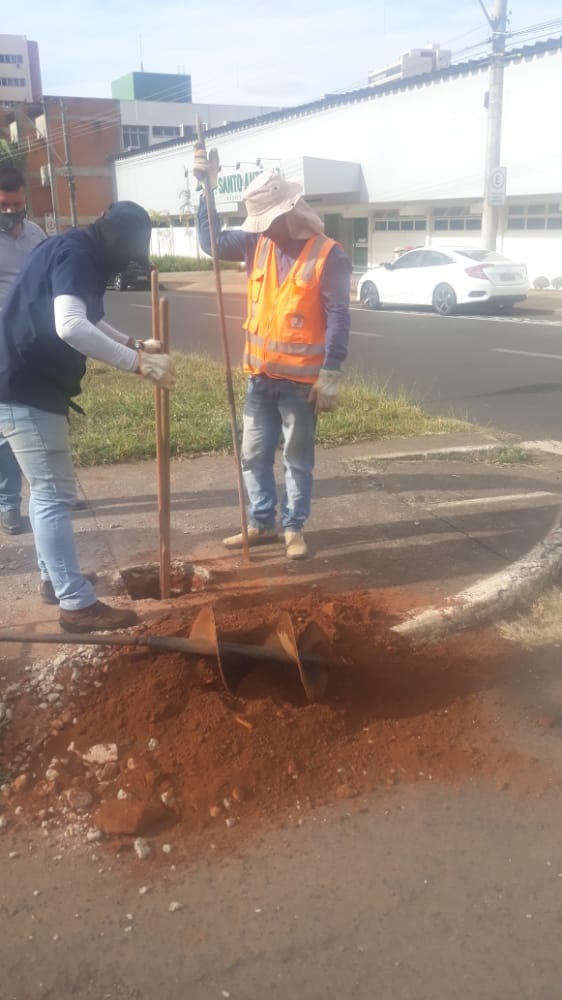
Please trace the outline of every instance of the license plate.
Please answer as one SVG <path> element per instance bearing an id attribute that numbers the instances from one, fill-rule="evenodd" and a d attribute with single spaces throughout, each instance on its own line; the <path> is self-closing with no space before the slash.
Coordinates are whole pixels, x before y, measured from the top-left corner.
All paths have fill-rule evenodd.
<path id="1" fill-rule="evenodd" d="M 500 280 L 504 282 L 510 281 L 511 282 L 516 280 L 516 275 L 513 273 L 504 273 L 500 275 Z"/>

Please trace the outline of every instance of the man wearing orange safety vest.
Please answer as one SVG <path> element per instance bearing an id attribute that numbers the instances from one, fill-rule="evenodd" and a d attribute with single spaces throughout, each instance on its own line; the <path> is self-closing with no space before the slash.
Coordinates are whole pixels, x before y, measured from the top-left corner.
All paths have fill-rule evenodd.
<path id="1" fill-rule="evenodd" d="M 245 261 L 248 277 L 248 302 L 244 366 L 248 381 L 243 420 L 242 471 L 249 501 L 248 540 L 250 546 L 277 542 L 276 516 L 277 500 L 274 466 L 276 448 L 282 441 L 285 487 L 280 508 L 287 558 L 302 559 L 308 554 L 302 528 L 310 513 L 313 481 L 314 447 L 317 414 L 335 410 L 342 376 L 340 368 L 347 355 L 350 324 L 350 261 L 339 244 L 324 235 L 322 221 L 303 200 L 301 183 L 285 180 L 277 170 L 260 172 L 243 193 L 248 216 L 240 229 L 221 231 L 219 216 L 214 219 L 218 256 L 225 261 Z M 201 182 L 207 175 L 212 188 L 216 187 L 220 167 L 216 150 L 206 151 L 196 142 L 193 173 Z M 212 253 L 206 199 L 202 195 L 198 215 L 199 239 L 204 252 Z M 223 540 L 228 549 L 243 548 L 241 533 Z"/>

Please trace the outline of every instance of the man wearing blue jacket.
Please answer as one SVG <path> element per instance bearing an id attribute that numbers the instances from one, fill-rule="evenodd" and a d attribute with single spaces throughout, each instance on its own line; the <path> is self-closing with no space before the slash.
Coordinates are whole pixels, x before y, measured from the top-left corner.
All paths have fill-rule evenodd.
<path id="1" fill-rule="evenodd" d="M 72 399 L 79 394 L 88 356 L 125 371 L 135 372 L 162 388 L 171 388 L 176 380 L 171 357 L 156 353 L 161 345 L 155 341 L 139 342 L 104 322 L 103 294 L 110 276 L 124 269 L 132 258 L 148 263 L 151 223 L 147 212 L 134 202 L 116 202 L 95 223 L 82 229 L 74 228 L 37 246 L 11 290 L 0 319 L 0 435 L 8 441 L 30 488 L 29 512 L 43 586 L 51 587 L 60 606 L 60 627 L 69 632 L 120 629 L 136 623 L 136 613 L 108 606 L 97 599 L 91 583 L 79 570 L 70 515 L 75 497 L 74 474 L 69 442 L 68 408 L 79 409 Z"/>

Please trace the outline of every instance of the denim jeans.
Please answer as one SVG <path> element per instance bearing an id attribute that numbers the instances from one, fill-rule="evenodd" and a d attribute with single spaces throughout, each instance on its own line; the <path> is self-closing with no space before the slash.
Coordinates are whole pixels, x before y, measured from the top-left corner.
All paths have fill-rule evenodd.
<path id="1" fill-rule="evenodd" d="M 10 510 L 20 511 L 21 501 L 21 474 L 19 466 L 8 443 L 4 438 L 0 437 L 0 512 L 6 512 Z"/>
<path id="2" fill-rule="evenodd" d="M 275 527 L 277 500 L 274 466 L 276 449 L 282 442 L 284 470 L 284 490 L 280 505 L 282 529 L 301 530 L 310 512 L 313 481 L 314 457 L 314 443 L 317 418 L 307 398 L 310 391 L 310 385 L 284 379 L 272 379 L 264 375 L 250 376 L 248 381 L 243 420 L 242 461 L 243 478 L 249 501 L 249 523 L 254 526 L 268 528 Z"/>
<path id="3" fill-rule="evenodd" d="M 76 498 L 76 487 L 69 442 L 68 422 L 66 417 L 16 403 L 0 403 L 0 437 L 8 441 L 30 488 L 29 515 L 33 532 L 39 569 L 43 580 L 50 579 L 61 607 L 68 610 L 79 610 L 95 603 L 96 597 L 92 586 L 82 575 L 78 564 L 72 526 L 72 505 Z"/>

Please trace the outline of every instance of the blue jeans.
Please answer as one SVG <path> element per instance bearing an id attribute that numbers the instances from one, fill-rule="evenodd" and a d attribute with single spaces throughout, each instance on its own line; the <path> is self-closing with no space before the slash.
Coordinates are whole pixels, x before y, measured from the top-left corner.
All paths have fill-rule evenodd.
<path id="1" fill-rule="evenodd" d="M 21 501 L 21 488 L 22 482 L 20 468 L 7 441 L 0 436 L 0 512 L 6 512 L 10 510 L 20 511 Z"/>
<path id="2" fill-rule="evenodd" d="M 274 472 L 275 451 L 282 441 L 284 469 L 284 491 L 280 505 L 282 529 L 301 530 L 310 512 L 313 481 L 314 457 L 314 443 L 317 419 L 307 398 L 310 391 L 310 385 L 283 379 L 272 379 L 264 375 L 249 376 L 243 418 L 242 463 L 243 477 L 249 501 L 249 524 L 265 528 L 275 527 L 277 494 Z"/>
<path id="3" fill-rule="evenodd" d="M 50 579 L 61 607 L 68 610 L 79 610 L 95 603 L 96 597 L 92 586 L 81 574 L 76 553 L 72 525 L 72 505 L 76 498 L 75 478 L 70 450 L 68 423 L 66 416 L 54 414 L 18 403 L 0 403 L 0 437 L 8 441 L 20 467 L 28 482 L 30 490 L 29 513 L 34 539 L 39 569 L 43 580 Z"/>

